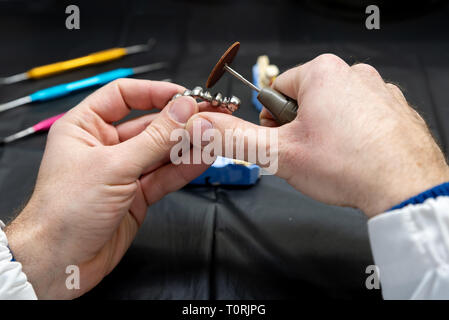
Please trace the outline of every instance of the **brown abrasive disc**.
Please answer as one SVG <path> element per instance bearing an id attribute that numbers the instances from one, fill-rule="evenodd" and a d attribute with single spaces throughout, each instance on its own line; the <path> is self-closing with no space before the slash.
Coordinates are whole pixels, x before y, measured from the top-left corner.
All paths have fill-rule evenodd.
<path id="1" fill-rule="evenodd" d="M 227 64 L 229 65 L 234 59 L 238 51 L 240 46 L 240 42 L 235 42 L 230 46 L 222 56 L 213 69 L 208 78 L 206 84 L 206 88 L 210 88 L 221 78 L 225 71 L 224 67 L 226 63 Z"/>

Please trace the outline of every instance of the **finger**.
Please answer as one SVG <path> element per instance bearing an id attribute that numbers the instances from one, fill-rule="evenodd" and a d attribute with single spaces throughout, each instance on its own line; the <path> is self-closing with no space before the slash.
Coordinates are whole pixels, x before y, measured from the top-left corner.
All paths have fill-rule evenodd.
<path id="1" fill-rule="evenodd" d="M 281 128 L 267 128 L 259 126 L 230 115 L 206 112 L 208 113 L 200 113 L 189 119 L 186 128 L 190 135 L 192 144 L 197 147 L 202 147 L 204 152 L 206 147 L 214 152 L 214 154 L 258 164 L 260 166 L 265 168 L 277 165 L 278 143 L 278 134 Z M 208 140 L 205 142 L 203 138 L 209 133 L 213 133 L 210 145 Z"/>
<path id="2" fill-rule="evenodd" d="M 204 164 L 184 164 L 182 163 L 178 165 L 170 163 L 148 174 L 143 176 L 140 180 L 142 188 L 147 204 L 150 205 L 156 202 L 169 193 L 176 191 L 183 187 L 191 181 L 201 175 L 210 165 Z"/>
<path id="3" fill-rule="evenodd" d="M 179 141 L 172 138 L 172 132 L 177 133 L 183 133 L 182 129 L 184 129 L 188 119 L 194 114 L 198 112 L 198 106 L 195 100 L 190 97 L 181 97 L 172 101 L 160 112 L 158 117 L 154 119 L 148 127 L 136 136 L 112 147 L 116 153 L 122 155 L 127 164 L 131 163 L 131 166 L 136 170 L 133 174 L 139 176 L 147 168 L 165 159 L 170 153 L 171 148 Z M 174 131 L 178 129 L 181 131 Z"/>
<path id="4" fill-rule="evenodd" d="M 136 190 L 134 199 L 131 205 L 129 210 L 131 214 L 135 219 L 139 227 L 141 226 L 145 218 L 147 211 L 148 207 L 140 180 L 135 181 L 138 185 L 138 186 Z"/>
<path id="5" fill-rule="evenodd" d="M 152 121 L 158 117 L 160 113 L 153 113 L 151 114 L 145 115 L 122 123 L 116 126 L 119 136 L 120 141 L 122 142 L 127 140 L 138 135 L 150 125 Z M 165 157 L 155 163 L 153 163 L 142 171 L 142 175 L 149 173 L 170 162 L 170 158 L 168 154 Z M 219 112 L 228 114 L 231 112 L 228 110 L 223 110 L 223 108 L 218 108 L 213 106 L 207 102 L 202 102 L 198 104 L 199 111 L 204 111 Z"/>
<path id="6" fill-rule="evenodd" d="M 313 64 L 320 63 L 320 59 L 319 58 L 327 55 L 322 55 L 318 57 L 301 65 L 299 65 L 284 72 L 278 76 L 277 76 L 272 85 L 273 89 L 274 89 L 295 100 L 298 100 L 298 95 L 300 91 L 301 84 L 302 84 L 307 73 Z"/>
<path id="7" fill-rule="evenodd" d="M 264 107 L 260 113 L 259 116 L 260 123 L 262 126 L 269 127 L 278 127 L 279 125 L 274 118 L 270 111 Z"/>
<path id="8" fill-rule="evenodd" d="M 135 118 L 119 124 L 116 127 L 119 137 L 120 142 L 125 141 L 141 133 L 146 127 L 150 125 L 153 120 L 158 116 L 158 113 L 152 113 L 146 115 Z"/>
<path id="9" fill-rule="evenodd" d="M 120 79 L 114 81 L 98 90 L 88 97 L 76 108 L 80 113 L 93 112 L 98 115 L 101 119 L 107 123 L 118 121 L 125 117 L 130 111 L 130 109 L 149 110 L 155 108 L 162 109 L 176 93 L 182 92 L 184 88 L 178 85 L 171 83 L 146 80 L 128 79 Z"/>
<path id="10" fill-rule="evenodd" d="M 308 77 L 314 77 L 319 78 L 320 82 L 334 78 L 334 74 L 344 74 L 349 69 L 349 65 L 336 55 L 326 53 L 328 54 L 323 54 L 304 64 L 288 70 L 277 77 L 272 85 L 274 89 L 296 100 L 300 103 L 301 99 L 301 93 L 308 89 L 304 86 Z M 310 81 L 307 83 L 315 84 L 319 82 L 314 81 Z"/>
<path id="11" fill-rule="evenodd" d="M 166 155 L 163 159 L 159 160 L 143 170 L 141 174 L 142 175 L 144 175 L 154 171 L 163 166 L 170 163 L 170 155 Z"/>
<path id="12" fill-rule="evenodd" d="M 150 125 L 153 120 L 160 114 L 158 113 L 153 113 L 145 115 L 120 123 L 116 127 L 117 131 L 121 142 L 125 141 L 137 135 L 143 131 L 146 127 Z M 231 112 L 227 109 L 214 107 L 208 102 L 202 102 L 198 104 L 199 112 L 220 112 L 230 114 Z"/>
<path id="13" fill-rule="evenodd" d="M 299 92 L 300 86 L 305 68 L 307 68 L 307 64 L 305 64 L 288 70 L 278 76 L 274 81 L 272 87 L 276 90 L 291 98 L 296 100 Z"/>

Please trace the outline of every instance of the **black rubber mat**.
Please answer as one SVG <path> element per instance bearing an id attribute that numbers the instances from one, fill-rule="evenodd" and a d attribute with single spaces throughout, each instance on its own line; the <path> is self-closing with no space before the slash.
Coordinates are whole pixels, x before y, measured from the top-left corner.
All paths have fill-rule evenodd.
<path id="1" fill-rule="evenodd" d="M 357 18 L 347 19 L 330 11 L 322 12 L 300 2 L 288 1 L 233 1 L 222 4 L 217 1 L 129 1 L 81 3 L 81 30 L 65 30 L 65 1 L 0 1 L 0 77 L 21 72 L 31 67 L 78 56 L 106 48 L 142 43 L 152 36 L 158 40 L 154 51 L 127 57 L 118 61 L 79 70 L 35 82 L 31 81 L 0 88 L 0 102 L 8 101 L 54 84 L 76 80 L 122 66 L 130 67 L 157 61 L 169 61 L 170 69 L 143 75 L 139 78 L 156 79 L 168 78 L 189 88 L 204 84 L 211 68 L 230 43 L 240 40 L 241 48 L 233 66 L 248 77 L 258 55 L 265 54 L 283 70 L 327 52 L 336 53 L 349 63 L 364 62 L 374 65 L 386 79 L 400 85 L 409 101 L 423 114 L 443 148 L 447 152 L 449 138 L 449 9 L 447 5 L 399 20 L 389 19 L 381 24 L 381 30 L 367 31 L 364 25 L 364 12 Z M 367 235 L 366 220 L 361 212 L 351 209 L 327 206 L 305 197 L 277 177 L 263 176 L 257 185 L 244 189 L 214 187 L 186 188 L 167 196 L 149 209 L 148 215 L 135 241 L 116 269 L 84 298 L 141 299 L 270 299 L 327 297 L 331 298 L 380 299 L 380 290 L 369 291 L 365 287 L 365 268 L 373 262 Z M 39 134 L 0 148 L 0 219 L 7 221 L 17 213 L 31 194 L 45 145 L 46 134 Z M 45 118 L 72 108 L 93 90 L 88 90 L 54 101 L 25 106 L 0 114 L 0 135 L 4 136 L 16 132 Z M 258 121 L 258 114 L 250 102 L 250 89 L 226 76 L 216 87 L 217 91 L 238 96 L 244 103 L 236 115 L 254 122 Z"/>

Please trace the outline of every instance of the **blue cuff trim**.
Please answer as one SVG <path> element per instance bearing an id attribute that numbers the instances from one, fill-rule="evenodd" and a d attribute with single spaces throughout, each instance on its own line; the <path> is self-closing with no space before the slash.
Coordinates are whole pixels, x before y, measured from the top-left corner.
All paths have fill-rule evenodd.
<path id="1" fill-rule="evenodd" d="M 449 182 L 447 182 L 436 186 L 421 193 L 391 208 L 389 211 L 399 209 L 406 206 L 410 204 L 417 204 L 422 203 L 426 200 L 430 198 L 435 198 L 439 196 L 449 196 Z"/>
<path id="2" fill-rule="evenodd" d="M 12 252 L 9 246 L 9 244 L 7 247 L 9 250 L 11 254 L 12 258 L 11 257 L 11 262 L 12 262 L 16 261 Z"/>

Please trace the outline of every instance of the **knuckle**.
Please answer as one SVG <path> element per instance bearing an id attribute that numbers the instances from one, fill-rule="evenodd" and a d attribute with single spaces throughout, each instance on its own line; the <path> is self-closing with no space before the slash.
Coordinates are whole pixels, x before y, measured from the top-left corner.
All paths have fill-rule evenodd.
<path id="1" fill-rule="evenodd" d="M 345 73 L 345 69 L 350 67 L 341 59 L 337 56 L 333 54 L 323 54 L 314 59 L 310 73 L 309 84 L 323 83 L 325 79 L 334 78 L 343 73 Z"/>
<path id="2" fill-rule="evenodd" d="M 395 96 L 401 101 L 406 103 L 407 101 L 402 91 L 399 86 L 396 85 L 391 83 L 387 83 L 386 85 L 387 87 L 394 96 Z"/>
<path id="3" fill-rule="evenodd" d="M 92 94 L 87 98 L 90 104 L 94 104 L 102 102 L 106 99 L 114 101 L 114 99 L 122 99 L 122 92 L 121 88 L 128 79 L 124 78 L 120 78 L 112 81 L 105 85 L 101 87 Z"/>
<path id="4" fill-rule="evenodd" d="M 363 63 L 359 63 L 352 66 L 352 69 L 357 72 L 363 73 L 372 76 L 380 77 L 380 75 L 378 71 L 372 66 L 368 64 Z"/>
<path id="5" fill-rule="evenodd" d="M 166 150 L 170 144 L 170 133 L 168 129 L 163 124 L 159 123 L 154 123 L 150 126 L 148 127 L 143 131 L 147 134 L 148 138 L 147 141 L 148 147 L 154 150 Z"/>
<path id="6" fill-rule="evenodd" d="M 332 68 L 339 68 L 347 66 L 346 62 L 339 57 L 333 54 L 327 53 L 325 53 L 315 58 L 315 64 L 319 66 L 327 68 L 325 69 Z"/>
<path id="7" fill-rule="evenodd" d="M 108 86 L 115 87 L 119 87 L 125 83 L 128 79 L 124 78 L 120 78 L 118 79 L 117 79 L 109 83 Z"/>
<path id="8" fill-rule="evenodd" d="M 389 89 L 395 91 L 396 93 L 400 93 L 402 96 L 402 92 L 398 86 L 392 83 L 388 83 L 386 84 Z"/>
<path id="9" fill-rule="evenodd" d="M 410 110 L 416 121 L 420 124 L 424 126 L 427 126 L 427 124 L 425 120 L 417 110 L 411 107 L 409 107 Z"/>
<path id="10" fill-rule="evenodd" d="M 106 91 L 111 92 L 112 95 L 114 95 L 114 97 L 118 97 L 123 96 L 122 93 L 122 88 L 126 86 L 124 85 L 129 82 L 130 79 L 124 78 L 120 78 L 111 82 L 104 87 Z"/>

